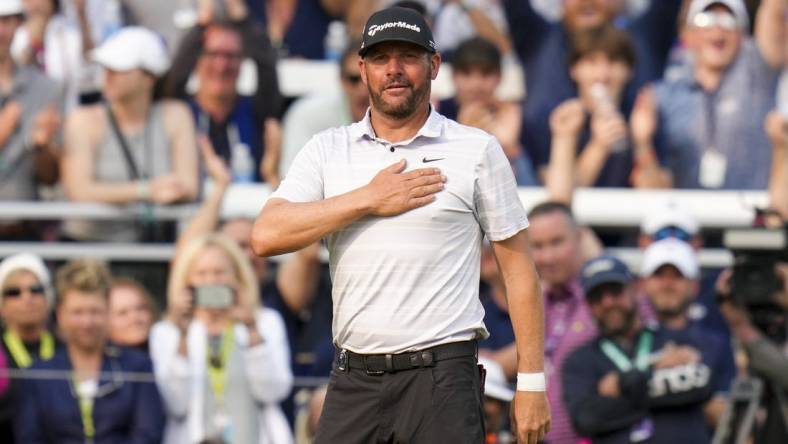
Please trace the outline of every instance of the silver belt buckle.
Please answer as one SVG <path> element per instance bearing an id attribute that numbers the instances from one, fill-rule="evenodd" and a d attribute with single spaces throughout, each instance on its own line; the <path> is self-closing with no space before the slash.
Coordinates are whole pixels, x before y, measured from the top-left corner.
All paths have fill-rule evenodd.
<path id="1" fill-rule="evenodd" d="M 345 349 L 341 349 L 339 353 L 337 365 L 337 369 L 344 372 L 347 371 L 348 367 L 348 357 L 347 352 Z"/>

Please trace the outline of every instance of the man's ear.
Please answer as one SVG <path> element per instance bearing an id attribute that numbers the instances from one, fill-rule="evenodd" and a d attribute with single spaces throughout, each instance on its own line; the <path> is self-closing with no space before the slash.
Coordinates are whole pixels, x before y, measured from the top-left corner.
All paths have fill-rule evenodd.
<path id="1" fill-rule="evenodd" d="M 360 77 L 362 81 L 366 86 L 367 84 L 367 78 L 364 59 L 365 58 L 361 57 L 358 60 L 359 71 Z"/>
<path id="2" fill-rule="evenodd" d="M 431 79 L 434 80 L 436 79 L 438 74 L 441 62 L 441 58 L 440 54 L 436 52 L 430 56 L 431 73 Z"/>

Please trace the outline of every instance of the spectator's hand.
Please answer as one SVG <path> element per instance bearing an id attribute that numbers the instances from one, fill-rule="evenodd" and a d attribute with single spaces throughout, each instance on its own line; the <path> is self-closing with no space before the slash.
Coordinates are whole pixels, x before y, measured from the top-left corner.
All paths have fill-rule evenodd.
<path id="1" fill-rule="evenodd" d="M 512 405 L 511 418 L 513 430 L 516 438 L 516 443 L 529 444 L 535 444 L 543 439 L 546 434 L 550 431 L 551 423 L 551 418 L 549 404 L 545 392 L 536 392 L 516 391 Z"/>
<path id="2" fill-rule="evenodd" d="M 44 147 L 50 145 L 53 141 L 55 135 L 60 128 L 62 123 L 59 112 L 55 106 L 50 104 L 38 113 L 34 122 L 34 126 L 32 130 L 31 139 L 34 147 Z"/>
<path id="3" fill-rule="evenodd" d="M 72 0 L 72 3 L 75 9 L 78 13 L 84 13 L 86 10 L 86 6 L 87 0 Z"/>
<path id="4" fill-rule="evenodd" d="M 671 187 L 673 182 L 673 177 L 671 171 L 656 165 L 636 169 L 634 168 L 630 179 L 633 187 L 638 188 L 650 189 L 667 188 Z"/>
<path id="5" fill-rule="evenodd" d="M 658 120 L 653 88 L 651 87 L 646 87 L 639 92 L 632 112 L 630 116 L 630 127 L 633 140 L 636 144 L 651 144 L 656 131 Z"/>
<path id="6" fill-rule="evenodd" d="M 20 121 L 22 114 L 22 106 L 16 101 L 10 101 L 0 109 L 0 140 L 4 140 L 14 133 Z M 4 142 L 0 147 L 1 148 L 5 146 Z"/>
<path id="7" fill-rule="evenodd" d="M 458 122 L 470 126 L 490 132 L 489 130 L 495 122 L 495 115 L 489 104 L 481 102 L 474 102 L 462 106 L 458 113 Z"/>
<path id="8" fill-rule="evenodd" d="M 362 188 L 364 192 L 364 199 L 367 203 L 366 207 L 370 209 L 370 214 L 383 217 L 395 216 L 416 208 L 424 206 L 435 200 L 435 194 L 443 190 L 446 179 L 437 168 L 421 168 L 405 173 L 406 162 L 404 159 L 380 171 L 369 184 Z"/>
<path id="9" fill-rule="evenodd" d="M 579 99 L 570 99 L 561 104 L 551 113 L 549 122 L 551 131 L 554 136 L 569 136 L 576 137 L 581 130 L 585 120 L 585 112 L 582 103 Z"/>
<path id="10" fill-rule="evenodd" d="M 194 306 L 194 297 L 192 291 L 189 289 L 183 289 L 180 294 L 177 295 L 170 300 L 168 310 L 171 320 L 181 332 L 182 334 L 186 333 L 189 324 L 192 318 Z"/>
<path id="11" fill-rule="evenodd" d="M 788 117 L 784 116 L 776 110 L 769 112 L 765 121 L 764 127 L 774 150 L 782 149 L 783 150 L 788 150 Z"/>
<path id="12" fill-rule="evenodd" d="M 609 153 L 616 142 L 627 137 L 627 127 L 626 122 L 622 116 L 618 113 L 603 114 L 597 113 L 591 116 L 591 137 L 589 145 L 604 149 L 604 151 Z"/>
<path id="13" fill-rule="evenodd" d="M 215 153 L 215 151 L 209 139 L 204 135 L 200 135 L 198 138 L 198 142 L 203 158 L 207 174 L 214 182 L 217 187 L 226 187 L 232 180 L 232 176 L 230 171 L 223 159 Z"/>
<path id="14" fill-rule="evenodd" d="M 270 186 L 272 190 L 277 188 L 280 182 L 279 166 L 281 157 L 282 135 L 282 127 L 279 121 L 273 118 L 267 118 L 264 123 L 265 131 L 265 152 L 259 167 L 261 176 Z"/>
<path id="15" fill-rule="evenodd" d="M 618 372 L 613 371 L 606 374 L 598 383 L 597 389 L 599 394 L 603 396 L 615 398 L 620 396 L 619 381 L 619 376 Z"/>
<path id="16" fill-rule="evenodd" d="M 225 9 L 230 20 L 235 21 L 241 21 L 245 19 L 248 15 L 248 10 L 246 4 L 244 0 L 224 0 Z"/>
<path id="17" fill-rule="evenodd" d="M 700 353 L 692 347 L 681 345 L 682 346 L 677 346 L 670 342 L 661 349 L 659 358 L 654 366 L 658 369 L 675 367 L 677 366 L 700 362 Z"/>
<path id="18" fill-rule="evenodd" d="M 254 328 L 255 324 L 254 309 L 243 303 L 236 302 L 233 306 L 230 311 L 231 316 L 234 322 L 239 323 L 249 328 Z M 239 291 L 236 287 L 235 290 L 237 294 Z M 240 301 L 244 299 L 239 296 Z"/>
<path id="19" fill-rule="evenodd" d="M 171 204 L 180 200 L 185 194 L 185 189 L 180 180 L 172 173 L 152 179 L 149 183 L 150 189 L 150 200 L 155 203 L 162 205 Z"/>

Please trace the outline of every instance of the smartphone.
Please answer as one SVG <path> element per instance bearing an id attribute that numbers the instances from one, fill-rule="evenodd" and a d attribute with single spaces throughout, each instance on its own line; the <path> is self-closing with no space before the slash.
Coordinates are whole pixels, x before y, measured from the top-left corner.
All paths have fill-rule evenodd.
<path id="1" fill-rule="evenodd" d="M 194 295 L 195 306 L 205 308 L 228 308 L 232 306 L 234 301 L 235 291 L 230 287 L 222 285 L 208 285 L 204 286 L 194 287 L 193 291 Z"/>

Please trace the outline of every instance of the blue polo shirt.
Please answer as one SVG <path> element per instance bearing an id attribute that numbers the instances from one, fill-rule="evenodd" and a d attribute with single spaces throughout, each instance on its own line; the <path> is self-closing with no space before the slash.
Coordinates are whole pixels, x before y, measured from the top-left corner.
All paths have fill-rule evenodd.
<path id="1" fill-rule="evenodd" d="M 550 154 L 549 145 L 550 138 L 549 119 L 550 112 L 563 101 L 577 96 L 577 89 L 569 75 L 568 57 L 570 45 L 567 31 L 562 23 L 549 22 L 533 9 L 530 0 L 504 0 L 504 4 L 512 40 L 525 70 L 526 94 L 523 111 L 523 121 L 522 142 L 536 168 L 548 164 Z M 641 86 L 662 76 L 668 53 L 675 39 L 676 31 L 676 19 L 681 0 L 652 0 L 646 11 L 639 16 L 620 25 L 630 33 L 637 55 L 634 77 L 626 93 L 625 104 L 632 104 L 637 91 Z"/>
<path id="2" fill-rule="evenodd" d="M 765 189 L 768 184 L 772 149 L 763 127 L 767 113 L 776 106 L 775 96 L 780 72 L 766 64 L 753 40 L 745 39 L 734 61 L 725 73 L 717 91 L 705 91 L 690 75 L 657 83 L 655 92 L 659 115 L 659 123 L 655 141 L 656 149 L 664 155 L 664 162 L 673 174 L 675 188 L 702 188 L 699 179 L 701 159 L 706 151 L 714 148 L 728 159 L 722 189 Z"/>

